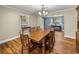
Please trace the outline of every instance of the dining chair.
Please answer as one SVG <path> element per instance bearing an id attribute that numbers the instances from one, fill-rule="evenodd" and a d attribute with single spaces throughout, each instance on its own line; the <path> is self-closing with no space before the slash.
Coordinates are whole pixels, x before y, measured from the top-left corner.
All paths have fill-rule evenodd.
<path id="1" fill-rule="evenodd" d="M 35 27 L 31 27 L 30 31 L 31 29 L 31 32 L 35 32 Z"/>
<path id="2" fill-rule="evenodd" d="M 21 53 L 23 54 L 24 53 L 31 53 L 34 49 L 35 46 L 31 41 L 28 36 L 29 35 L 27 35 L 22 32 L 20 32 L 21 43 L 22 45 L 22 49 Z"/>
<path id="3" fill-rule="evenodd" d="M 38 51 L 37 49 L 38 53 L 42 53 L 42 42 L 36 43 L 38 42 L 35 42 L 30 39 L 29 40 L 29 36 L 21 32 L 20 31 L 20 35 L 22 47 L 22 51 L 21 52 L 22 54 L 26 52 L 30 53 L 36 49 L 37 47 Z"/>
<path id="4" fill-rule="evenodd" d="M 50 33 L 46 36 L 45 43 L 45 54 L 48 49 L 49 53 L 53 50 L 53 49 L 55 41 L 55 39 L 54 35 L 55 31 L 50 31 Z"/>
<path id="5" fill-rule="evenodd" d="M 40 26 L 37 26 L 36 29 L 39 30 L 40 30 Z"/>

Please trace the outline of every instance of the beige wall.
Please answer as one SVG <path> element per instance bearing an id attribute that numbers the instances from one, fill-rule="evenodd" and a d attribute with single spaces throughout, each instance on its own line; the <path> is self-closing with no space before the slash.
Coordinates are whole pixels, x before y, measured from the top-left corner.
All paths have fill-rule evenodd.
<path id="1" fill-rule="evenodd" d="M 26 14 L 13 10 L 8 8 L 2 7 L 0 7 L 0 40 L 4 40 L 15 37 L 19 35 L 20 27 L 21 29 L 20 22 L 20 17 L 18 16 L 23 15 L 28 16 L 27 15 L 27 14 Z M 31 26 L 29 25 L 35 26 L 36 24 L 35 20 L 36 22 L 36 17 L 32 16 L 33 15 L 29 15 L 28 14 L 29 18 L 28 21 L 28 25 Z M 31 24 L 30 22 L 31 20 Z M 34 22 L 34 23 L 33 24 L 33 22 Z"/>

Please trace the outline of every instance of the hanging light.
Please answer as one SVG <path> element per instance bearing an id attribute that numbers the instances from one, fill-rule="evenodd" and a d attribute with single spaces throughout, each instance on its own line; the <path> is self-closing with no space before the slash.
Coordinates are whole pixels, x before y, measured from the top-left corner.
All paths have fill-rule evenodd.
<path id="1" fill-rule="evenodd" d="M 41 12 L 38 12 L 39 15 L 41 15 Z"/>
<path id="2" fill-rule="evenodd" d="M 46 12 L 47 8 L 46 6 L 45 8 L 43 4 L 41 10 L 41 11 L 38 12 L 38 14 L 42 17 L 49 15 L 48 14 L 47 10 Z"/>

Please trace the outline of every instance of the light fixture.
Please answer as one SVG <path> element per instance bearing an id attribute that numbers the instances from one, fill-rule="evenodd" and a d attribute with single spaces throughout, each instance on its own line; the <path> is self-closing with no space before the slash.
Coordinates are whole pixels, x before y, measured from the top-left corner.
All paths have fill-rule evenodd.
<path id="1" fill-rule="evenodd" d="M 42 17 L 49 15 L 48 14 L 47 10 L 46 12 L 47 8 L 47 6 L 46 8 L 43 4 L 41 9 L 42 10 L 37 13 Z"/>

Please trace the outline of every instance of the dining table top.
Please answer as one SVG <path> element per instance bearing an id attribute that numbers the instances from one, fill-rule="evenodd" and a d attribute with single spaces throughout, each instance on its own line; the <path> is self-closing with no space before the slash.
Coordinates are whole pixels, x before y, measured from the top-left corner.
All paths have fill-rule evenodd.
<path id="1" fill-rule="evenodd" d="M 30 33 L 29 38 L 34 41 L 36 42 L 40 42 L 45 36 L 49 34 L 50 30 L 51 29 L 43 29 L 45 30 L 41 29 L 39 30 L 38 30 L 34 32 Z"/>

